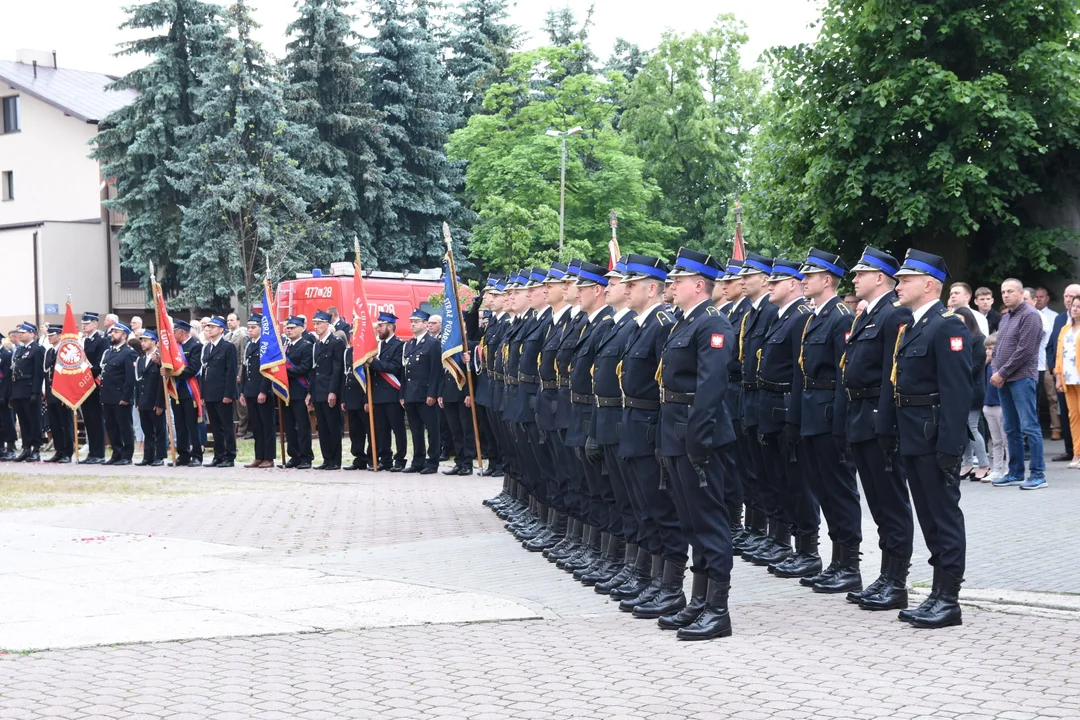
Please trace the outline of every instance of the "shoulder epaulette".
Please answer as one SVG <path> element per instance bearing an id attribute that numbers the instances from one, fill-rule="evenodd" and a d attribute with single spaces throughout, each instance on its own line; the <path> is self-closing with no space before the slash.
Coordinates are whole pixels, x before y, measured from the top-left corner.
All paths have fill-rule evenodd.
<path id="1" fill-rule="evenodd" d="M 716 316 L 720 316 L 721 312 L 713 305 L 709 305 L 706 309 L 706 313 L 712 315 Z"/>
<path id="2" fill-rule="evenodd" d="M 613 321 L 614 317 L 613 315 L 608 315 L 603 318 L 603 320 L 608 321 Z"/>
<path id="3" fill-rule="evenodd" d="M 956 316 L 954 312 L 950 310 L 946 310 L 945 312 L 941 313 L 941 317 L 951 317 Z"/>
<path id="4" fill-rule="evenodd" d="M 668 324 L 673 324 L 674 322 L 673 318 L 664 311 L 662 310 L 657 313 L 656 317 L 658 321 L 662 326 L 666 326 Z"/>
<path id="5" fill-rule="evenodd" d="M 896 301 L 895 301 L 891 304 L 895 307 L 899 307 L 903 304 L 898 300 Z"/>
<path id="6" fill-rule="evenodd" d="M 846 304 L 842 303 L 838 303 L 836 306 L 836 309 L 839 314 L 845 315 L 849 315 L 853 314 L 850 308 Z"/>
<path id="7" fill-rule="evenodd" d="M 804 305 L 799 305 L 798 308 L 800 314 L 804 314 L 804 315 L 812 312 L 811 309 Z"/>

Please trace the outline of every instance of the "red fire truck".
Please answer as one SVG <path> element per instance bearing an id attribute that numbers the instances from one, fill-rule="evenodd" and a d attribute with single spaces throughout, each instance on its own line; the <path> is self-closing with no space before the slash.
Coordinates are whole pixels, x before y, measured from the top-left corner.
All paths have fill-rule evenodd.
<path id="1" fill-rule="evenodd" d="M 280 324 L 290 316 L 303 315 L 310 321 L 316 311 L 336 307 L 344 320 L 351 323 L 354 297 L 353 264 L 347 263 L 332 263 L 329 274 L 317 269 L 309 273 L 298 273 L 295 279 L 281 282 L 277 290 L 275 317 Z M 419 307 L 428 312 L 438 313 L 440 308 L 430 305 L 429 298 L 443 292 L 442 269 L 434 269 L 411 273 L 399 273 L 376 271 L 364 271 L 364 288 L 367 296 L 369 317 L 375 318 L 379 312 L 390 312 L 398 317 L 397 335 L 405 340 L 412 337 L 408 319 L 413 310 Z M 461 288 L 463 310 L 467 308 L 473 294 L 463 284 Z"/>

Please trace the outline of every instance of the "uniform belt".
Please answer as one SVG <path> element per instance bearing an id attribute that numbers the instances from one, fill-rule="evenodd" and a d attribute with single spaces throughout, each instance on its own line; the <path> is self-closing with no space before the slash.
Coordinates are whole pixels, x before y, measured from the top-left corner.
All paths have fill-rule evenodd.
<path id="1" fill-rule="evenodd" d="M 734 372 L 729 372 L 728 378 L 729 382 L 737 383 L 742 381 L 742 371 L 736 371 Z"/>
<path id="2" fill-rule="evenodd" d="M 759 380 L 759 383 L 762 388 L 771 392 L 780 393 L 788 393 L 791 391 L 792 387 L 791 383 L 775 383 L 763 380 Z"/>
<path id="3" fill-rule="evenodd" d="M 519 385 L 519 381 L 517 378 L 509 376 L 510 375 L 505 375 L 504 378 L 506 384 L 514 386 Z"/>
<path id="4" fill-rule="evenodd" d="M 541 382 L 541 378 L 539 376 L 531 375 L 524 374 L 519 372 L 518 377 L 518 381 L 525 383 L 538 384 Z"/>
<path id="5" fill-rule="evenodd" d="M 559 388 L 570 388 L 570 380 L 567 376 L 567 378 L 559 378 L 558 383 Z"/>
<path id="6" fill-rule="evenodd" d="M 592 405 L 594 402 L 594 396 L 589 394 L 582 394 L 571 392 L 571 402 L 575 404 L 585 404 Z"/>
<path id="7" fill-rule="evenodd" d="M 633 408 L 647 410 L 658 410 L 660 407 L 660 402 L 657 400 L 637 398 L 632 398 L 627 396 L 623 398 L 623 405 L 627 408 Z"/>
<path id="8" fill-rule="evenodd" d="M 836 385 L 835 380 L 816 380 L 809 378 L 804 378 L 804 388 L 814 390 L 836 390 Z"/>
<path id="9" fill-rule="evenodd" d="M 757 391 L 759 388 L 759 383 L 755 381 L 742 381 L 742 389 L 744 392 Z"/>
<path id="10" fill-rule="evenodd" d="M 940 404 L 940 395 L 936 393 L 925 395 L 905 395 L 897 393 L 894 395 L 897 407 L 935 406 Z"/>
<path id="11" fill-rule="evenodd" d="M 595 402 L 597 407 L 622 407 L 622 396 L 612 397 L 607 397 L 595 396 Z"/>
<path id="12" fill-rule="evenodd" d="M 668 403 L 681 404 L 688 405 L 693 404 L 695 393 L 682 393 L 670 391 L 665 389 L 661 389 L 661 403 Z"/>
<path id="13" fill-rule="evenodd" d="M 543 390 L 548 390 L 557 389 L 559 385 L 558 380 L 544 380 L 540 383 Z"/>
<path id="14" fill-rule="evenodd" d="M 878 387 L 862 388 L 847 388 L 847 396 L 850 401 L 871 398 L 878 398 L 880 395 L 881 389 L 879 385 Z"/>

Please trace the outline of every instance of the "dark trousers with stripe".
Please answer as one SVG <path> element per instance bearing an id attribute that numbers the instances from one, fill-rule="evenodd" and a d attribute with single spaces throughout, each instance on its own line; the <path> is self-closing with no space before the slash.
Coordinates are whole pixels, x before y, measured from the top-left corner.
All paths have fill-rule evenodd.
<path id="1" fill-rule="evenodd" d="M 264 403 L 258 403 L 258 396 L 246 396 L 249 429 L 254 438 L 254 454 L 255 460 L 275 460 L 276 454 L 275 399 L 271 394 Z"/>
<path id="2" fill-rule="evenodd" d="M 73 422 L 73 413 L 67 406 L 60 402 L 48 402 L 47 407 L 56 456 L 69 458 L 74 456 Z"/>
<path id="3" fill-rule="evenodd" d="M 158 414 L 153 409 L 145 410 L 139 409 L 140 425 L 144 435 L 143 462 L 148 464 L 160 460 L 164 460 L 167 453 L 167 435 L 166 418 L 164 412 Z"/>

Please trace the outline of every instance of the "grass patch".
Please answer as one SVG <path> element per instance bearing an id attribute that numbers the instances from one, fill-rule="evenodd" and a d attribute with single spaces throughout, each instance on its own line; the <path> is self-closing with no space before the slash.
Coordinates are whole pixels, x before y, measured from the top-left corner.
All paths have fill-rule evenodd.
<path id="1" fill-rule="evenodd" d="M 7 510 L 76 505 L 89 503 L 116 502 L 162 498 L 174 498 L 198 495 L 222 495 L 249 492 L 287 489 L 288 484 L 275 484 L 271 486 L 249 483 L 175 478 L 119 477 L 51 475 L 27 475 L 0 473 L 0 511 Z"/>

